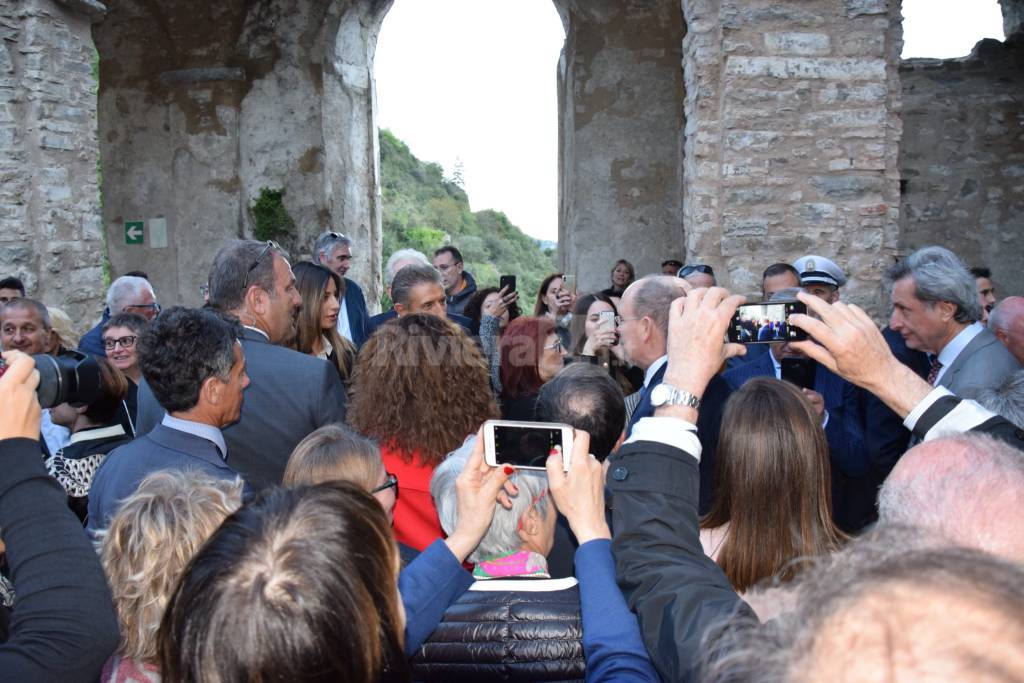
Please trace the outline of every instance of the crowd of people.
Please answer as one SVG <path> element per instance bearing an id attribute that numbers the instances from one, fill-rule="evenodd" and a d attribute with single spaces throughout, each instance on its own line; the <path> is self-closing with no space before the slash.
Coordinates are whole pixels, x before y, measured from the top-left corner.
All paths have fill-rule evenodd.
<path id="1" fill-rule="evenodd" d="M 329 230 L 312 245 L 312 260 L 293 263 L 277 243 L 232 239 L 213 258 L 203 308 L 161 307 L 145 272 L 125 273 L 109 286 L 103 318 L 93 327 L 31 297 L 15 276 L 0 280 L 0 458 L 0 667 L 5 679 L 31 681 L 516 681 L 1024 680 L 1024 537 L 1017 524 L 1024 504 L 1024 296 L 997 297 L 991 274 L 937 245 L 916 250 L 886 272 L 893 310 L 884 328 L 842 297 L 848 274 L 829 258 L 811 254 L 765 267 L 759 301 L 803 304 L 806 311 L 780 318 L 765 305 L 737 314 L 746 298 L 721 289 L 712 266 L 666 259 L 659 273 L 640 276 L 625 258 L 612 263 L 607 289 L 579 293 L 575 277 L 552 272 L 535 292 L 516 292 L 513 279 L 478 284 L 453 244 L 428 255 L 407 248 L 388 255 L 383 278 L 393 309 L 371 316 L 362 289 L 346 275 L 354 256 L 352 239 Z M 487 462 L 483 424 L 492 419 L 565 424 L 575 431 L 571 449 L 553 449 L 541 471 Z M 726 341 L 731 325 L 742 343 Z"/>

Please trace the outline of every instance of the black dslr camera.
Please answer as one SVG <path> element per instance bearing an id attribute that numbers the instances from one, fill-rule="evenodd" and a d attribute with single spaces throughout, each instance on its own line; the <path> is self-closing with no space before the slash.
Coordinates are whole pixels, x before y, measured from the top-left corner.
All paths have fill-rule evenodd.
<path id="1" fill-rule="evenodd" d="M 77 407 L 88 405 L 99 398 L 101 389 L 101 378 L 98 364 L 93 357 L 77 352 L 71 352 L 67 355 L 55 356 L 44 354 L 33 355 L 36 369 L 39 371 L 40 379 L 36 392 L 41 408 L 51 408 L 65 402 Z M 6 370 L 6 364 L 0 358 L 0 377 Z"/>

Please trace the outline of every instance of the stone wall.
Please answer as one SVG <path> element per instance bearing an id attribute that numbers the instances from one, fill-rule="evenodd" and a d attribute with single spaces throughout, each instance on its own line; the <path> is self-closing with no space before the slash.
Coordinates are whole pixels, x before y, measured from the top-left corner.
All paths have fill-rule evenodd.
<path id="1" fill-rule="evenodd" d="M 897 151 L 900 134 L 898 65 L 902 39 L 898 0 L 814 0 L 780 3 L 769 0 L 682 0 L 688 32 L 684 41 L 686 127 L 684 217 L 688 260 L 712 263 L 724 283 L 741 292 L 758 293 L 762 268 L 776 261 L 788 261 L 811 252 L 833 258 L 852 277 L 842 295 L 877 312 L 882 308 L 881 274 L 892 261 L 897 245 L 899 198 Z"/>
<path id="2" fill-rule="evenodd" d="M 103 213 L 114 276 L 135 268 L 148 272 L 162 302 L 197 305 L 216 249 L 229 236 L 253 236 L 251 207 L 262 187 L 285 190 L 283 202 L 297 229 L 281 241 L 295 260 L 309 257 L 314 237 L 325 228 L 341 231 L 355 238 L 354 261 L 350 273 L 366 290 L 372 307 L 380 294 L 380 218 L 378 214 L 375 122 L 373 118 L 372 57 L 377 28 L 391 0 L 282 0 L 254 3 L 237 0 L 213 3 L 197 0 L 158 4 L 111 0 L 108 16 L 95 30 L 100 56 L 100 137 L 105 161 Z M 145 236 L 140 245 L 127 243 L 127 223 L 143 220 Z"/>
<path id="3" fill-rule="evenodd" d="M 945 61 L 926 59 L 907 60 L 901 69 L 905 131 L 900 152 L 900 168 L 903 179 L 900 249 L 904 254 L 927 244 L 942 244 L 955 250 L 968 264 L 991 267 L 1000 295 L 1024 293 L 1024 94 L 1024 34 L 1002 43 L 993 39 L 980 42 L 969 57 Z"/>
<path id="4" fill-rule="evenodd" d="M 612 264 L 619 258 L 631 259 L 639 274 L 657 271 L 662 260 L 683 255 L 682 208 L 682 96 L 681 41 L 685 31 L 678 0 L 555 0 L 568 34 L 559 68 L 560 118 L 560 196 L 559 253 L 564 270 L 577 276 L 581 292 L 608 287 Z"/>
<path id="5" fill-rule="evenodd" d="M 94 52 L 90 32 L 90 13 L 103 11 L 99 3 L 24 0 L 4 3 L 0 12 L 0 276 L 18 275 L 25 281 L 28 295 L 50 305 L 60 305 L 82 328 L 101 312 L 104 289 L 97 175 L 96 102 L 92 65 Z"/>

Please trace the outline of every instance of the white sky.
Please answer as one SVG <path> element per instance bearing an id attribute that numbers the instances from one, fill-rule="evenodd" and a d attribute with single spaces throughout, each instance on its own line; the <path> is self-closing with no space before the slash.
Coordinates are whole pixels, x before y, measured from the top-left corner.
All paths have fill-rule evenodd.
<path id="1" fill-rule="evenodd" d="M 466 189 L 474 211 L 489 208 L 500 210 L 529 235 L 546 240 L 557 240 L 558 193 L 557 164 L 557 62 L 565 38 L 561 22 L 550 0 L 396 0 L 383 23 L 375 58 L 379 124 L 406 142 L 418 158 L 441 164 L 449 177 L 461 158 Z M 1001 15 L 998 0 L 903 0 L 904 30 L 904 57 L 964 57 L 983 36 L 1003 40 Z"/>

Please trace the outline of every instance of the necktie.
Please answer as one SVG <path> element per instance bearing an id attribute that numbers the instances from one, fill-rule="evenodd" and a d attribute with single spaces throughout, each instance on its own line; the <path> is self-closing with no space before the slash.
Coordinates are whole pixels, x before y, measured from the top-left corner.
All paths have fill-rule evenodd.
<path id="1" fill-rule="evenodd" d="M 927 380 L 930 385 L 934 386 L 939 373 L 943 365 L 936 356 L 931 363 L 929 373 L 927 377 Z"/>

